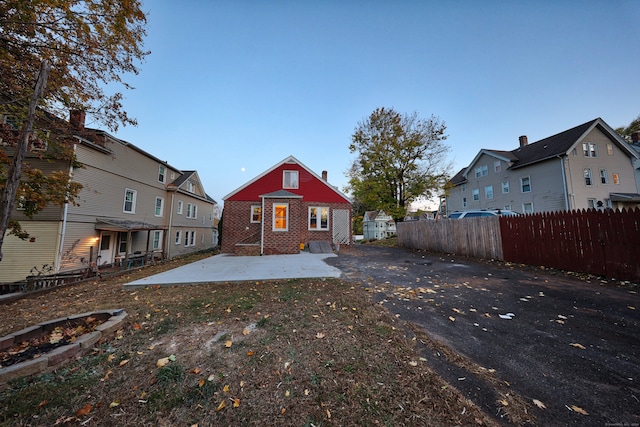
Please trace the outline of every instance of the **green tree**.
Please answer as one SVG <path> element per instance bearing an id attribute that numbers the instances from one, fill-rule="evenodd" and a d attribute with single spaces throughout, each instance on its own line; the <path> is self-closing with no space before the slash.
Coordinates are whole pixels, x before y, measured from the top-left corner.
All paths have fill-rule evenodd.
<path id="1" fill-rule="evenodd" d="M 369 210 L 382 209 L 396 220 L 402 220 L 410 203 L 421 197 L 431 198 L 447 181 L 450 166 L 445 158 L 450 148 L 443 142 L 448 138 L 445 134 L 446 124 L 433 116 L 427 119 L 421 119 L 415 112 L 411 114 L 401 114 L 392 109 L 378 108 L 365 120 L 359 122 L 354 132 L 349 152 L 357 154 L 348 172 L 350 193 Z"/>
<path id="2" fill-rule="evenodd" d="M 628 142 L 631 143 L 631 135 L 635 132 L 640 131 L 640 115 L 635 119 L 626 127 L 620 127 L 614 130 L 619 134 Z"/>
<path id="3" fill-rule="evenodd" d="M 2 126 L 3 143 L 11 150 L 2 149 L 0 155 L 0 261 L 6 231 L 23 238 L 29 237 L 10 216 L 15 204 L 21 196 L 40 194 L 39 202 L 31 204 L 29 214 L 33 215 L 49 202 L 64 203 L 73 201 L 79 188 L 70 184 L 70 178 L 61 176 L 46 180 L 24 162 L 31 142 L 39 138 L 38 131 L 55 129 L 50 141 L 57 143 L 51 149 L 54 158 L 67 160 L 77 167 L 72 150 L 62 146 L 71 142 L 72 130 L 59 127 L 60 117 L 66 117 L 69 110 L 81 110 L 115 132 L 120 125 L 137 124 L 123 109 L 121 93 L 117 89 L 111 93 L 112 83 L 131 88 L 122 78 L 123 74 L 138 73 L 138 64 L 149 53 L 142 50 L 146 19 L 138 0 L 30 0 L 1 0 L 0 5 L 0 113 L 12 119 L 12 126 Z"/>

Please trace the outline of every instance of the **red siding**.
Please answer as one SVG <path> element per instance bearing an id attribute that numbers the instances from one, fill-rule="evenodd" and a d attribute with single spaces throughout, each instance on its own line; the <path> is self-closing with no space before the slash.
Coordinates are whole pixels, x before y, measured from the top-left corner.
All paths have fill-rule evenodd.
<path id="1" fill-rule="evenodd" d="M 286 190 L 297 195 L 302 195 L 305 202 L 340 203 L 350 203 L 347 200 L 327 185 L 327 184 L 310 173 L 298 164 L 283 164 L 230 197 L 224 201 L 260 201 L 259 196 L 283 189 L 283 170 L 297 170 L 299 177 L 299 189 L 286 189 Z"/>

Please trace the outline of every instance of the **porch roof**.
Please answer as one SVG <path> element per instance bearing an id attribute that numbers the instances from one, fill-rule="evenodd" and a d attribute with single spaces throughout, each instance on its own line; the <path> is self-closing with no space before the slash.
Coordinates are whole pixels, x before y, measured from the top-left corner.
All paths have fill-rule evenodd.
<path id="1" fill-rule="evenodd" d="M 156 230 L 166 230 L 168 227 L 164 225 L 159 225 L 151 224 L 140 221 L 128 220 L 124 220 L 116 218 L 109 218 L 101 217 L 96 219 L 95 230 L 118 231 L 122 232 L 129 231 Z"/>
<path id="2" fill-rule="evenodd" d="M 259 196 L 262 198 L 298 198 L 302 199 L 304 197 L 302 196 L 282 189 L 273 192 L 261 195 Z"/>
<path id="3" fill-rule="evenodd" d="M 627 202 L 640 203 L 640 194 L 632 193 L 610 193 L 610 200 L 616 202 Z"/>

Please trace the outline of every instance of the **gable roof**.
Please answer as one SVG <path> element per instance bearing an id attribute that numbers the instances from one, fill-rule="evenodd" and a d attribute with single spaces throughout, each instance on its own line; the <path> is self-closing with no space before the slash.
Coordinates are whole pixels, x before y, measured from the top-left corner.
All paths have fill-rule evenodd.
<path id="1" fill-rule="evenodd" d="M 567 130 L 535 142 L 510 151 L 482 149 L 468 166 L 460 170 L 449 182 L 453 185 L 458 185 L 467 181 L 467 174 L 480 157 L 484 154 L 504 160 L 510 163 L 509 169 L 515 169 L 567 154 L 577 145 L 581 143 L 584 139 L 594 128 L 598 128 L 614 143 L 631 157 L 640 158 L 604 120 L 597 118 Z"/>
<path id="2" fill-rule="evenodd" d="M 315 178 L 319 182 L 332 192 L 344 199 L 346 203 L 351 203 L 351 199 L 341 192 L 335 187 L 331 185 L 293 156 L 290 155 L 270 168 L 263 172 L 244 184 L 223 197 L 223 200 L 227 200 L 248 187 L 260 180 L 278 168 L 286 164 L 296 164 Z M 281 190 L 279 189 L 274 189 L 274 191 Z"/>

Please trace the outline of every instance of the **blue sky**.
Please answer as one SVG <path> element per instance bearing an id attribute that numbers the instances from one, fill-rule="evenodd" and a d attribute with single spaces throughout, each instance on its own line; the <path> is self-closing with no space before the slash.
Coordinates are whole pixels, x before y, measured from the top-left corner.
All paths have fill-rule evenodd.
<path id="1" fill-rule="evenodd" d="M 470 162 L 481 148 L 508 150 L 517 148 L 519 135 L 527 135 L 531 143 L 601 116 L 612 127 L 626 126 L 640 114 L 640 4 L 637 0 L 413 1 L 302 1 L 195 1 L 143 0 L 143 10 L 148 12 L 148 36 L 144 45 L 151 52 L 138 76 L 125 77 L 137 90 L 125 92 L 125 110 L 138 119 L 138 127 L 123 127 L 115 134 L 183 170 L 197 170 L 208 194 L 221 204 L 222 197 L 291 154 L 318 174 L 327 169 L 330 183 L 343 189 L 347 182 L 345 173 L 354 158 L 348 149 L 355 126 L 378 107 L 392 108 L 402 113 L 416 112 L 424 119 L 434 114 L 446 123 L 452 175 Z"/>

